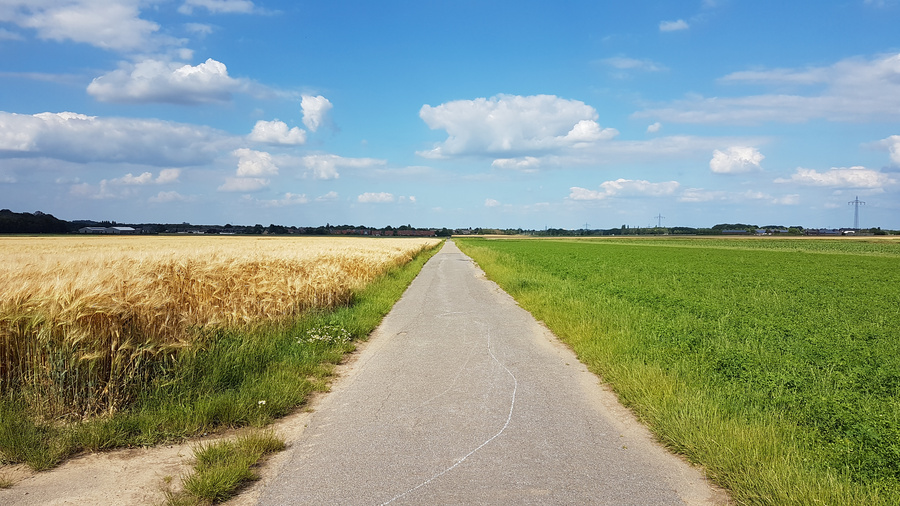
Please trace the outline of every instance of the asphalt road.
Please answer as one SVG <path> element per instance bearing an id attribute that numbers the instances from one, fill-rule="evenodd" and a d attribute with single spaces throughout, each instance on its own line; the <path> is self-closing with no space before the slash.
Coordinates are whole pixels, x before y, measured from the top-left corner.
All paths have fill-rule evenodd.
<path id="1" fill-rule="evenodd" d="M 451 241 L 427 264 L 361 352 L 352 370 L 338 381 L 313 414 L 301 440 L 293 444 L 277 476 L 261 491 L 260 505 L 309 504 L 313 505 L 506 504 L 588 504 L 633 505 L 720 504 L 728 501 L 726 495 L 710 486 L 698 471 L 664 451 L 566 347 L 485 276 Z"/>

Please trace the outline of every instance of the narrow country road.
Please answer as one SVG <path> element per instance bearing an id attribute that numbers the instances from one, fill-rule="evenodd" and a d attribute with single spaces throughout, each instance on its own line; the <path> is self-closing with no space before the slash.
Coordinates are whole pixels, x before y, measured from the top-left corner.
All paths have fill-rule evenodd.
<path id="1" fill-rule="evenodd" d="M 337 381 L 311 418 L 301 440 L 293 444 L 279 474 L 261 491 L 260 505 L 546 504 L 666 505 L 671 504 L 723 504 L 728 496 L 710 486 L 700 472 L 662 450 L 635 421 L 557 339 L 493 283 L 450 241 L 431 259 L 364 348 L 349 375 Z"/>

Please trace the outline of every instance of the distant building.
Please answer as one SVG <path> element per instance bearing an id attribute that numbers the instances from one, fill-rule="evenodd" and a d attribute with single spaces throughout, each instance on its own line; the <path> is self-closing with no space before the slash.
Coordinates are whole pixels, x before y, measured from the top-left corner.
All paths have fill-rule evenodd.
<path id="1" fill-rule="evenodd" d="M 436 230 L 398 230 L 397 233 L 398 236 L 405 236 L 428 237 L 432 237 L 436 236 Z"/>
<path id="2" fill-rule="evenodd" d="M 132 235 L 137 234 L 141 231 L 132 227 L 114 226 L 116 227 L 84 227 L 79 229 L 77 233 L 86 234 L 120 235 Z"/>
<path id="3" fill-rule="evenodd" d="M 83 227 L 78 230 L 78 233 L 85 234 L 109 234 L 107 227 Z"/>

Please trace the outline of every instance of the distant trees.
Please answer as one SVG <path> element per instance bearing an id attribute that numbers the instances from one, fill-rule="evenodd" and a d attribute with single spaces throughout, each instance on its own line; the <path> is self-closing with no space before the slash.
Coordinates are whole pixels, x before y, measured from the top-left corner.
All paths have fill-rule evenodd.
<path id="1" fill-rule="evenodd" d="M 39 211 L 34 213 L 15 213 L 8 209 L 4 209 L 0 211 L 0 234 L 64 234 L 71 231 L 71 226 L 67 221 L 60 220 L 49 214 L 46 214 Z"/>

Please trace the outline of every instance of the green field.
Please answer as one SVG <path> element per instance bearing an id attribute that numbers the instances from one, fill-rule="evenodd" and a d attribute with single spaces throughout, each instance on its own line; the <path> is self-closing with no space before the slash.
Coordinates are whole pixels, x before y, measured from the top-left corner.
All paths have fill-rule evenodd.
<path id="1" fill-rule="evenodd" d="M 581 360 L 613 387 L 620 396 L 666 445 L 704 467 L 711 478 L 731 491 L 737 502 L 748 504 L 900 504 L 900 241 L 752 239 L 524 240 L 459 239 L 456 243 L 508 292 L 576 351 Z"/>

